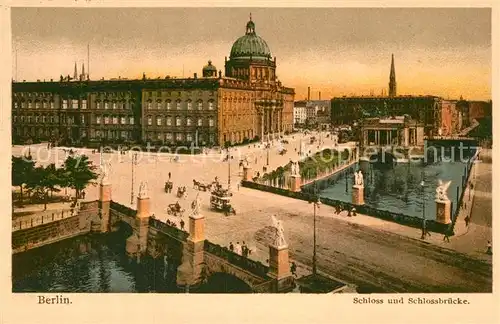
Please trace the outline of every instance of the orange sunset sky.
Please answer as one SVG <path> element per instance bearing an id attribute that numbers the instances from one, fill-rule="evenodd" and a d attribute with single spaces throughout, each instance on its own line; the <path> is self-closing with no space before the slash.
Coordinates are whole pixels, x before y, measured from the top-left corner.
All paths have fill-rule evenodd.
<path id="1" fill-rule="evenodd" d="M 491 10 L 475 8 L 454 9 L 382 8 L 316 8 L 312 9 L 296 8 L 285 9 L 275 8 L 105 8 L 12 8 L 12 21 L 13 59 L 13 76 L 16 80 L 59 79 L 59 75 L 73 75 L 75 60 L 80 71 L 83 61 L 87 69 L 87 44 L 90 44 L 90 79 L 122 77 L 139 79 L 144 71 L 148 77 L 191 76 L 196 72 L 200 75 L 202 68 L 210 58 L 218 69 L 224 70 L 224 57 L 228 56 L 233 42 L 245 33 L 245 26 L 251 11 L 257 34 L 265 39 L 273 56 L 277 57 L 277 75 L 284 85 L 296 89 L 296 100 L 304 99 L 310 85 L 313 99 L 318 99 L 319 90 L 323 99 L 344 95 L 379 95 L 388 87 L 391 53 L 395 54 L 395 60 L 398 94 L 436 95 L 457 100 L 461 95 L 466 99 L 489 100 L 491 96 Z"/>

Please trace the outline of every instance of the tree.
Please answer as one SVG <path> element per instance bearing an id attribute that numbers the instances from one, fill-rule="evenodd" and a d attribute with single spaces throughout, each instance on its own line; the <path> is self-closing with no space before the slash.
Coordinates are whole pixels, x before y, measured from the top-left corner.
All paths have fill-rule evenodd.
<path id="1" fill-rule="evenodd" d="M 12 185 L 20 187 L 20 199 L 22 203 L 23 197 L 23 185 L 25 185 L 33 172 L 35 163 L 30 157 L 18 157 L 12 156 Z"/>
<path id="2" fill-rule="evenodd" d="M 49 196 L 49 192 L 59 191 L 60 189 L 56 188 L 61 184 L 61 182 L 58 177 L 59 173 L 54 164 L 51 164 L 44 168 L 43 166 L 35 168 L 26 184 L 29 189 L 34 192 L 37 197 L 44 202 L 44 210 L 46 210 Z"/>
<path id="3" fill-rule="evenodd" d="M 98 179 L 98 174 L 94 171 L 96 168 L 88 158 L 88 156 L 84 155 L 78 156 L 68 156 L 64 164 L 65 172 L 68 178 L 67 180 L 69 187 L 75 189 L 75 198 L 76 200 L 80 193 L 92 180 Z"/>

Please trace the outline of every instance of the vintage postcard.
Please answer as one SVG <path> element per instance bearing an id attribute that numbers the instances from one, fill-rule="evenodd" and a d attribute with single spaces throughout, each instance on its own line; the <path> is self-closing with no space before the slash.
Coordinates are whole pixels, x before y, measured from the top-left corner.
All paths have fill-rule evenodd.
<path id="1" fill-rule="evenodd" d="M 366 316 L 368 310 L 406 308 L 416 314 L 432 307 L 450 313 L 482 311 L 475 319 L 484 324 L 493 321 L 493 236 L 493 131 L 492 6 L 431 8 L 203 7 L 106 7 L 77 4 L 71 7 L 8 7 L 11 76 L 7 86 L 5 147 L 9 148 L 5 182 L 11 197 L 11 246 L 11 298 L 46 314 L 85 308 L 84 297 L 107 313 L 104 300 L 127 304 L 135 300 L 148 300 L 162 308 L 182 298 L 188 305 L 203 293 L 198 302 L 221 312 L 227 296 L 248 312 L 255 307 L 241 300 L 243 293 L 292 297 L 297 306 L 275 307 L 276 322 L 291 323 L 284 316 L 305 305 L 307 295 L 326 307 L 342 308 Z M 302 322 L 349 322 L 346 314 L 336 319 L 326 313 Z M 358 318 L 352 322 L 373 322 L 373 318 Z"/>

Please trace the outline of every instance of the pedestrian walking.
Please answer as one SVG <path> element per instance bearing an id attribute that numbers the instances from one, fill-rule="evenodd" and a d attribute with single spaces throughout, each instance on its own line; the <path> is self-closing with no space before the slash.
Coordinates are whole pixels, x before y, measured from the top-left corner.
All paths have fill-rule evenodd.
<path id="1" fill-rule="evenodd" d="M 469 216 L 466 216 L 464 220 L 467 227 L 468 226 L 469 226 L 470 219 Z"/>
<path id="2" fill-rule="evenodd" d="M 491 255 L 492 255 L 492 246 L 491 241 L 488 241 L 487 243 L 487 247 L 486 254 Z"/>
<path id="3" fill-rule="evenodd" d="M 293 276 L 296 276 L 296 273 L 297 267 L 295 263 L 296 262 L 292 262 L 290 268 L 290 270 Z"/>
<path id="4" fill-rule="evenodd" d="M 235 244 L 234 248 L 234 252 L 240 255 L 242 254 L 241 246 L 239 242 L 239 241 Z"/>
<path id="5" fill-rule="evenodd" d="M 184 230 L 185 223 L 181 218 L 180 223 L 181 230 Z"/>
<path id="6" fill-rule="evenodd" d="M 171 178 L 171 172 L 168 173 L 169 181 Z"/>
<path id="7" fill-rule="evenodd" d="M 444 235 L 443 240 L 445 242 L 450 243 L 449 237 L 449 233 L 447 230 Z"/>
<path id="8" fill-rule="evenodd" d="M 237 187 L 238 192 L 240 188 L 240 184 L 238 181 L 237 186 Z"/>

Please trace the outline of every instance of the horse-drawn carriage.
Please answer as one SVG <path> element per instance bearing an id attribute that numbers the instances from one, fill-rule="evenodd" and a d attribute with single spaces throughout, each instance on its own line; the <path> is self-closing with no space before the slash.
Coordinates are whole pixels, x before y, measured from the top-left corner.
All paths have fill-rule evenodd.
<path id="1" fill-rule="evenodd" d="M 222 186 L 217 184 L 216 189 L 211 193 L 210 204 L 212 209 L 223 212 L 227 216 L 230 214 L 236 215 L 236 211 L 232 206 L 230 202 L 231 194 L 228 189 L 222 189 Z"/>
<path id="2" fill-rule="evenodd" d="M 167 182 L 165 182 L 164 191 L 167 193 L 171 193 L 171 192 L 173 188 L 173 182 L 169 181 Z"/>
<path id="3" fill-rule="evenodd" d="M 174 204 L 169 204 L 167 210 L 167 214 L 170 215 L 177 216 L 182 216 L 185 210 L 181 208 L 180 204 L 178 202 Z"/>
<path id="4" fill-rule="evenodd" d="M 212 187 L 212 183 L 206 184 L 205 184 L 194 179 L 193 180 L 193 188 L 200 191 L 210 191 Z"/>
<path id="5" fill-rule="evenodd" d="M 177 198 L 183 198 L 186 193 L 186 187 L 184 186 L 180 187 L 178 187 L 177 194 Z"/>

